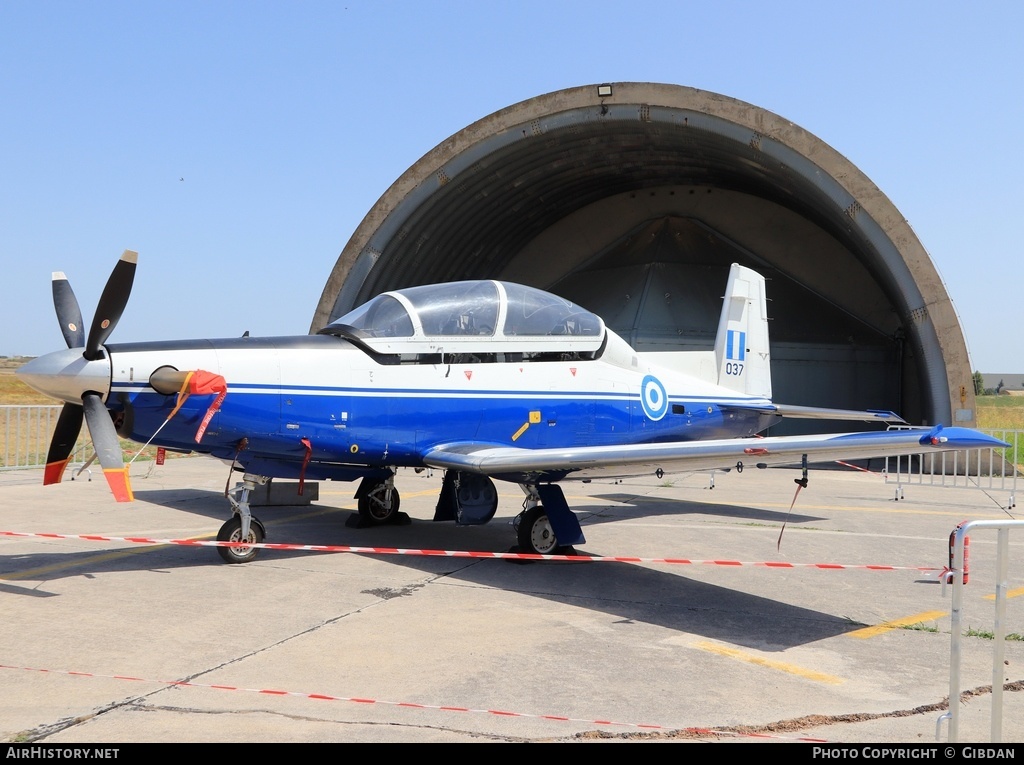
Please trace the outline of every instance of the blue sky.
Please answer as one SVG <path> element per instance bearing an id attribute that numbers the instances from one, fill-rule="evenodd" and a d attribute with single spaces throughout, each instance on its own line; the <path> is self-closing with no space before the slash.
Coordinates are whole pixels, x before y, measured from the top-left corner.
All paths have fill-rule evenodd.
<path id="1" fill-rule="evenodd" d="M 771 110 L 814 134 L 851 160 L 885 193 L 910 223 L 932 258 L 961 318 L 974 368 L 987 372 L 1024 372 L 1022 219 L 1024 163 L 1024 4 L 1017 2 L 697 2 L 599 1 L 453 2 L 339 0 L 335 2 L 72 2 L 0 0 L 0 259 L 5 287 L 0 305 L 0 355 L 37 355 L 63 347 L 50 292 L 50 271 L 66 271 L 88 324 L 105 281 L 123 248 L 141 253 L 132 297 L 111 341 L 306 333 L 328 274 L 355 228 L 390 184 L 437 143 L 502 107 L 562 88 L 612 81 L 664 82 L 710 90 Z"/>

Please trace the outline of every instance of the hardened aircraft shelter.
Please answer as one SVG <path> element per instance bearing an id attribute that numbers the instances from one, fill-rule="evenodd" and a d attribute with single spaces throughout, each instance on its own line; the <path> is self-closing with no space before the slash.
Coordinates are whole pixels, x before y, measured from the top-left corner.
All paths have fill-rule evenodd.
<path id="1" fill-rule="evenodd" d="M 312 333 L 380 292 L 436 282 L 488 278 L 518 282 L 560 294 L 595 313 L 640 351 L 711 349 L 730 263 L 738 262 L 767 276 L 774 392 L 777 402 L 845 408 L 889 408 L 916 424 L 975 424 L 972 370 L 958 317 L 927 251 L 892 202 L 863 173 L 824 141 L 769 110 L 719 94 L 671 84 L 607 83 L 564 89 L 509 106 L 464 128 L 423 156 L 395 181 L 363 219 L 341 253 L 329 277 L 310 327 Z M 776 435 L 808 426 L 788 421 L 772 430 Z"/>

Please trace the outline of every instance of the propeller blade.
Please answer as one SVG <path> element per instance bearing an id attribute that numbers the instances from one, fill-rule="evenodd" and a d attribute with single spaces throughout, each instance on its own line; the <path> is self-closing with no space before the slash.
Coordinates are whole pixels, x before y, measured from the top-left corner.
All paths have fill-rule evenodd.
<path id="1" fill-rule="evenodd" d="M 58 320 L 68 348 L 80 348 L 85 346 L 85 335 L 82 314 L 77 300 L 64 272 L 52 272 L 52 287 L 54 303 Z"/>
<path id="2" fill-rule="evenodd" d="M 102 402 L 101 396 L 96 393 L 87 392 L 83 397 L 84 413 L 94 447 L 97 454 L 105 476 L 116 501 L 121 502 L 133 501 L 133 495 L 119 440 L 108 411 Z"/>
<path id="3" fill-rule="evenodd" d="M 83 355 L 86 360 L 94 360 L 100 357 L 100 349 L 113 330 L 121 316 L 129 298 L 135 274 L 138 254 L 130 250 L 125 250 L 108 279 L 100 298 L 93 320 Z"/>
<path id="4" fill-rule="evenodd" d="M 60 413 L 48 452 L 44 474 L 44 485 L 50 485 L 60 482 L 80 433 L 84 412 L 84 407 L 72 404 L 65 404 Z"/>

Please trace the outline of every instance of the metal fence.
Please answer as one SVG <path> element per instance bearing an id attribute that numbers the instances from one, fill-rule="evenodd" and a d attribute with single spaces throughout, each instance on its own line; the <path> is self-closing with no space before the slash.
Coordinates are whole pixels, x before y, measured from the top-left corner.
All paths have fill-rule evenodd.
<path id="1" fill-rule="evenodd" d="M 1018 474 L 1024 461 L 1024 431 L 1010 430 L 984 430 L 984 432 L 1009 444 L 1009 447 L 976 449 L 935 453 L 924 450 L 916 455 L 886 458 L 884 472 L 886 483 L 895 485 L 895 500 L 904 499 L 904 486 L 920 485 L 975 489 L 993 492 L 1007 492 L 1006 509 L 1012 509 L 1015 505 Z"/>
<path id="2" fill-rule="evenodd" d="M 948 581 L 953 584 L 952 600 L 951 649 L 949 687 L 949 711 L 939 717 L 936 724 L 936 740 L 941 740 L 942 723 L 948 722 L 949 742 L 959 742 L 960 704 L 955 702 L 961 697 L 962 619 L 963 615 L 963 588 L 967 574 L 966 543 L 969 533 L 975 530 L 997 530 L 995 611 L 994 617 L 992 671 L 992 694 L 990 728 L 990 742 L 997 743 L 1002 741 L 1004 674 L 1004 658 L 1006 631 L 1006 601 L 1008 594 L 1008 574 L 1010 561 L 1009 538 L 1011 530 L 1024 531 L 1024 521 L 972 521 L 959 525 L 953 535 L 953 558 Z"/>
<path id="3" fill-rule="evenodd" d="M 0 405 L 0 471 L 45 467 L 49 444 L 61 410 L 61 405 Z M 84 464 L 91 447 L 86 437 L 80 437 L 71 455 L 70 464 Z M 83 436 L 87 435 L 83 428 Z"/>

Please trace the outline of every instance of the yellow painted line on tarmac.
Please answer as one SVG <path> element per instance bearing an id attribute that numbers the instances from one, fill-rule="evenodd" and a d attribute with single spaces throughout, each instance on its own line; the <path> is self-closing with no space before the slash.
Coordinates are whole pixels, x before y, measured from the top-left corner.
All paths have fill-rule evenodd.
<path id="1" fill-rule="evenodd" d="M 156 547 L 165 547 L 169 545 L 160 545 L 135 548 L 99 554 L 82 559 L 78 559 L 73 562 L 63 562 L 24 571 L 0 574 L 0 580 L 7 581 L 12 581 L 41 578 L 53 573 L 64 571 L 78 567 L 111 561 L 145 553 Z"/>
<path id="2" fill-rule="evenodd" d="M 408 499 L 430 495 L 438 495 L 439 489 L 437 488 L 422 491 L 405 493 L 404 491 L 400 493 L 402 499 Z M 338 491 L 324 491 L 322 490 L 318 493 L 322 496 L 329 496 L 346 495 L 350 497 L 352 496 L 354 490 Z"/>
<path id="3" fill-rule="evenodd" d="M 918 515 L 963 518 L 965 511 L 961 509 L 945 511 L 941 510 L 917 509 L 910 509 L 891 507 L 876 507 L 818 504 L 798 502 L 793 510 L 806 510 L 825 511 L 829 510 L 853 512 L 878 513 L 900 515 Z M 980 512 L 972 510 L 970 514 L 980 519 L 1001 519 L 1006 516 L 996 511 L 986 512 Z M 756 502 L 756 507 L 766 509 L 780 509 L 789 510 L 791 506 L 787 503 Z M 739 502 L 729 501 L 721 501 L 693 500 L 692 503 L 713 506 L 737 506 Z M 654 502 L 664 502 L 664 499 L 655 497 L 638 497 L 631 502 L 637 503 L 641 501 Z"/>
<path id="4" fill-rule="evenodd" d="M 964 513 L 962 509 L 947 511 L 919 509 L 909 509 L 890 507 L 859 507 L 843 505 L 809 504 L 801 503 L 797 509 L 821 511 L 833 510 L 853 512 L 886 513 L 908 515 L 948 516 L 962 520 Z M 653 496 L 635 495 L 629 501 L 615 502 L 625 507 L 645 503 L 663 503 L 666 499 Z M 589 502 L 606 503 L 605 499 L 589 495 L 565 494 L 566 500 L 571 503 L 584 503 Z M 713 506 L 734 507 L 738 502 L 728 501 L 684 500 L 693 503 Z M 401 494 L 402 499 L 436 495 L 439 489 L 433 488 L 426 490 Z M 759 502 L 757 507 L 767 509 L 791 509 L 788 503 L 775 503 Z M 351 491 L 325 491 L 321 489 L 320 496 L 351 495 Z M 521 498 L 521 495 L 501 493 L 498 500 Z M 974 513 L 981 519 L 987 517 L 987 513 Z M 993 512 L 990 517 L 1003 518 L 1001 514 Z"/>
<path id="5" fill-rule="evenodd" d="M 859 639 L 868 639 L 898 628 L 935 620 L 950 615 L 945 611 L 930 611 L 864 628 L 847 633 L 847 636 Z"/>
<path id="6" fill-rule="evenodd" d="M 833 685 L 843 684 L 846 680 L 838 677 L 807 669 L 791 664 L 767 659 L 735 649 L 705 641 L 697 642 L 694 647 L 711 653 L 794 675 L 817 682 Z"/>
<path id="7" fill-rule="evenodd" d="M 1016 597 L 1024 595 L 1024 587 L 1022 587 L 1007 591 L 1006 596 L 1008 598 Z M 994 593 L 983 596 L 983 599 L 990 600 L 995 600 L 995 594 Z"/>
<path id="8" fill-rule="evenodd" d="M 818 510 L 839 510 L 851 512 L 880 513 L 898 515 L 917 515 L 947 517 L 957 517 L 962 520 L 965 513 L 964 509 L 951 510 L 947 511 L 937 510 L 893 508 L 885 507 L 865 507 L 822 505 L 802 505 L 797 504 L 796 509 L 800 508 Z M 969 514 L 980 519 L 990 518 L 1001 519 L 1005 516 L 996 511 L 988 512 L 980 512 L 972 509 Z M 779 503 L 771 506 L 788 509 L 789 505 Z M 770 507 L 766 503 L 763 507 Z"/>
<path id="9" fill-rule="evenodd" d="M 135 555 L 145 554 L 158 549 L 163 549 L 178 545 L 157 544 L 112 551 L 70 561 L 57 563 L 24 571 L 0 574 L 0 580 L 12 581 L 39 578 L 51 574 L 76 568 L 125 558 Z M 201 536 L 189 537 L 188 539 L 199 541 L 214 538 L 215 533 Z"/>
<path id="10" fill-rule="evenodd" d="M 887 506 L 855 506 L 813 503 L 800 500 L 794 509 L 821 511 L 838 511 L 876 513 L 900 515 L 917 515 L 947 517 L 956 517 L 963 521 L 964 509 L 944 510 Z M 680 500 L 688 503 L 712 506 L 734 507 L 740 504 L 739 500 L 684 499 Z M 643 495 L 636 493 L 630 500 L 619 503 L 623 505 L 649 503 L 663 503 L 667 498 L 657 495 Z M 1004 519 L 1006 514 L 996 510 L 986 511 L 973 509 L 970 514 L 977 519 Z M 757 508 L 790 510 L 790 504 L 782 502 L 755 502 Z M 590 496 L 581 496 L 573 499 L 593 500 L 598 498 Z"/>

